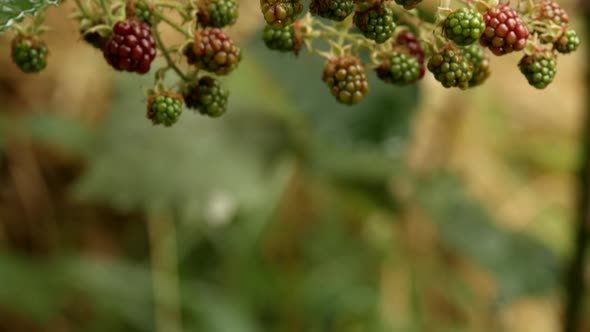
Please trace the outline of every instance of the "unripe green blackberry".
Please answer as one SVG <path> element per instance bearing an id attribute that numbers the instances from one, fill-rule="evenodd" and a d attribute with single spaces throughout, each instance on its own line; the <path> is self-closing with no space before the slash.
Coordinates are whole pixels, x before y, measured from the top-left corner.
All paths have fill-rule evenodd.
<path id="1" fill-rule="evenodd" d="M 376 68 L 377 76 L 385 82 L 397 85 L 407 85 L 416 82 L 420 77 L 420 72 L 421 66 L 417 59 L 412 55 L 401 52 L 393 51 L 384 55 L 384 58 L 379 67 Z"/>
<path id="2" fill-rule="evenodd" d="M 483 48 L 476 44 L 475 44 L 462 48 L 463 54 L 465 58 L 472 66 L 473 70 L 473 74 L 471 79 L 469 82 L 469 87 L 474 87 L 483 84 L 491 74 L 490 68 L 489 57 L 485 52 Z"/>
<path id="3" fill-rule="evenodd" d="M 289 26 L 281 28 L 275 28 L 269 25 L 267 25 L 264 30 L 262 38 L 265 44 L 269 49 L 278 51 L 283 52 L 293 52 L 297 55 L 300 50 L 301 46 L 301 42 L 296 34 L 296 31 L 294 25 Z"/>
<path id="4" fill-rule="evenodd" d="M 402 6 L 407 10 L 409 10 L 415 8 L 418 4 L 422 2 L 422 0 L 395 0 L 395 1 L 398 5 Z"/>
<path id="5" fill-rule="evenodd" d="M 44 42 L 33 36 L 17 35 L 12 42 L 12 50 L 11 54 L 13 62 L 17 65 L 22 72 L 27 73 L 36 73 L 41 71 L 47 66 L 48 48 Z"/>
<path id="6" fill-rule="evenodd" d="M 198 4 L 197 21 L 202 27 L 213 27 L 220 28 L 232 25 L 236 22 L 239 15 L 239 6 L 237 0 L 200 0 Z"/>
<path id="7" fill-rule="evenodd" d="M 354 0 L 312 0 L 309 9 L 312 15 L 316 15 L 335 21 L 342 21 L 351 14 L 354 10 Z"/>
<path id="8" fill-rule="evenodd" d="M 185 54 L 189 63 L 195 65 L 204 70 L 220 75 L 226 75 L 233 71 L 238 65 L 241 60 L 241 51 L 227 35 L 217 28 L 205 28 L 194 33 L 194 43 L 191 43 L 185 50 Z"/>
<path id="9" fill-rule="evenodd" d="M 287 26 L 295 22 L 297 18 L 303 11 L 304 7 L 301 0 L 260 0 L 261 9 L 265 19 L 268 24 L 274 27 L 282 27 Z"/>
<path id="10" fill-rule="evenodd" d="M 204 76 L 197 82 L 195 82 L 186 86 L 183 92 L 183 96 L 187 107 L 197 111 L 202 114 L 212 117 L 218 117 L 222 115 L 226 112 L 227 104 L 229 96 L 229 92 L 221 86 L 219 80 L 209 76 Z"/>
<path id="11" fill-rule="evenodd" d="M 326 64 L 323 71 L 322 79 L 330 89 L 333 96 L 341 103 L 349 105 L 353 105 L 358 103 L 365 97 L 368 92 L 368 82 L 364 66 L 358 58 L 353 56 L 349 55 L 331 59 Z"/>
<path id="12" fill-rule="evenodd" d="M 132 17 L 137 19 L 151 26 L 155 24 L 157 20 L 156 16 L 153 13 L 155 9 L 152 3 L 148 4 L 141 0 L 132 0 L 127 2 L 126 11 L 126 17 L 130 18 Z"/>
<path id="13" fill-rule="evenodd" d="M 396 26 L 394 20 L 394 15 L 392 9 L 386 5 L 388 3 L 381 3 L 365 11 L 356 11 L 354 17 L 354 23 L 362 32 L 366 38 L 373 40 L 378 43 L 383 43 L 389 39 L 392 35 Z"/>
<path id="14" fill-rule="evenodd" d="M 449 44 L 441 51 L 433 55 L 430 59 L 427 66 L 437 80 L 446 88 L 454 87 L 458 87 L 461 89 L 466 89 L 469 87 L 469 83 L 473 76 L 472 66 L 465 58 L 460 50 Z"/>
<path id="15" fill-rule="evenodd" d="M 554 49 L 563 54 L 567 54 L 573 52 L 578 48 L 581 43 L 580 37 L 574 29 L 568 28 L 562 35 L 554 44 Z"/>
<path id="16" fill-rule="evenodd" d="M 554 79 L 556 72 L 556 59 L 554 53 L 550 51 L 540 49 L 529 55 L 525 55 L 520 61 L 518 65 L 521 72 L 527 79 L 530 85 L 538 89 L 543 89 L 549 85 Z"/>
<path id="17" fill-rule="evenodd" d="M 474 10 L 469 8 L 461 8 L 451 13 L 444 21 L 443 30 L 446 37 L 457 45 L 462 46 L 471 45 L 480 38 L 486 27 L 483 16 Z"/>
<path id="18" fill-rule="evenodd" d="M 183 107 L 183 101 L 182 96 L 168 91 L 159 93 L 155 93 L 148 98 L 147 113 L 147 117 L 151 120 L 154 125 L 158 125 L 162 124 L 168 127 L 176 123 L 181 115 Z"/>

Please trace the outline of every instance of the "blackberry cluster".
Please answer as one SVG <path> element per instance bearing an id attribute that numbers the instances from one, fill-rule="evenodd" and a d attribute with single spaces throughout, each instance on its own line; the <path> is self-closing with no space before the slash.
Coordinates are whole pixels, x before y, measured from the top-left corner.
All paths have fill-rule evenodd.
<path id="1" fill-rule="evenodd" d="M 353 0 L 312 0 L 310 4 L 309 10 L 312 15 L 316 15 L 322 17 L 335 21 L 342 21 L 351 14 L 354 10 L 355 5 Z"/>
<path id="2" fill-rule="evenodd" d="M 488 55 L 486 55 L 484 50 L 478 45 L 474 44 L 463 48 L 462 50 L 465 58 L 472 66 L 472 70 L 473 72 L 471 80 L 469 82 L 469 87 L 474 87 L 483 84 L 491 74 L 490 67 L 489 59 Z"/>
<path id="3" fill-rule="evenodd" d="M 121 71 L 135 72 L 141 74 L 149 72 L 151 64 L 156 55 L 156 43 L 149 25 L 137 19 L 130 19 L 125 21 L 120 21 L 115 24 L 113 28 L 113 33 L 106 43 L 103 48 L 103 54 L 108 63 L 115 69 Z"/>
<path id="4" fill-rule="evenodd" d="M 189 63 L 195 65 L 204 70 L 220 75 L 226 75 L 232 72 L 238 65 L 241 59 L 241 51 L 227 35 L 217 28 L 206 28 L 195 32 L 194 37 L 194 42 L 184 51 Z"/>
<path id="5" fill-rule="evenodd" d="M 543 89 L 549 85 L 553 80 L 556 73 L 556 59 L 553 52 L 541 49 L 537 49 L 533 54 L 524 56 L 520 61 L 518 65 L 521 72 L 527 79 L 528 83 L 532 86 L 538 89 Z"/>
<path id="6" fill-rule="evenodd" d="M 167 127 L 171 126 L 177 122 L 182 112 L 183 106 L 183 101 L 182 96 L 176 94 L 168 91 L 156 93 L 149 97 L 147 108 L 147 118 L 151 120 L 154 125 L 158 125 L 162 124 Z"/>
<path id="7" fill-rule="evenodd" d="M 397 85 L 407 85 L 416 82 L 420 77 L 420 64 L 416 58 L 408 54 L 396 51 L 391 51 L 376 69 L 377 76 L 385 82 Z"/>
<path id="8" fill-rule="evenodd" d="M 473 71 L 472 66 L 465 58 L 460 50 L 454 47 L 449 44 L 441 51 L 434 54 L 430 59 L 428 63 L 428 69 L 432 72 L 434 76 L 445 88 L 458 87 L 461 89 L 467 89 L 473 76 Z"/>
<path id="9" fill-rule="evenodd" d="M 37 38 L 37 37 L 21 35 L 17 35 L 13 40 L 11 54 L 12 60 L 23 73 L 36 73 L 42 71 L 47 65 L 48 49 L 45 43 Z"/>
<path id="10" fill-rule="evenodd" d="M 483 17 L 479 13 L 472 9 L 466 8 L 461 8 L 451 13 L 444 21 L 443 30 L 446 37 L 457 45 L 464 46 L 472 44 L 480 38 L 486 27 Z"/>
<path id="11" fill-rule="evenodd" d="M 332 95 L 336 98 L 338 102 L 349 105 L 353 105 L 363 100 L 368 92 L 368 82 L 364 66 L 359 59 L 353 56 L 344 56 L 330 59 L 326 64 L 323 71 L 322 79 L 330 89 Z"/>
<path id="12" fill-rule="evenodd" d="M 528 29 L 515 10 L 511 9 L 508 5 L 501 5 L 492 8 L 484 15 L 484 19 L 486 26 L 485 30 L 480 39 L 481 45 L 490 49 L 494 54 L 499 56 L 524 49 L 526 45 L 529 35 Z"/>
<path id="13" fill-rule="evenodd" d="M 423 1 L 421 0 L 395 0 L 395 1 L 398 5 L 403 6 L 406 10 L 410 10 L 414 8 L 420 3 Z"/>
<path id="14" fill-rule="evenodd" d="M 237 21 L 239 14 L 239 6 L 236 0 L 202 0 L 198 3 L 197 22 L 203 27 L 211 27 L 220 28 L 232 25 Z"/>
<path id="15" fill-rule="evenodd" d="M 204 115 L 212 117 L 219 117 L 226 112 L 229 95 L 229 92 L 223 88 L 218 80 L 209 76 L 204 76 L 196 82 L 186 86 L 183 92 L 184 101 L 188 107 L 195 110 Z"/>
<path id="16" fill-rule="evenodd" d="M 296 33 L 295 27 L 293 25 L 281 28 L 275 28 L 271 26 L 267 25 L 264 30 L 262 38 L 265 44 L 269 49 L 278 51 L 283 52 L 293 52 L 298 55 L 301 47 L 301 42 L 298 37 Z"/>
<path id="17" fill-rule="evenodd" d="M 425 53 L 415 34 L 408 30 L 402 30 L 397 36 L 393 47 L 404 47 L 410 55 L 416 58 L 420 66 L 420 72 L 419 79 L 423 78 L 425 73 Z"/>
<path id="18" fill-rule="evenodd" d="M 263 15 L 268 24 L 274 27 L 282 27 L 287 26 L 295 22 L 297 18 L 303 11 L 304 7 L 301 0 L 260 0 L 260 4 Z"/>
<path id="19" fill-rule="evenodd" d="M 579 46 L 581 42 L 580 38 L 576 31 L 568 27 L 558 40 L 554 44 L 554 49 L 563 54 L 567 54 L 576 51 Z"/>
<path id="20" fill-rule="evenodd" d="M 394 15 L 392 9 L 387 6 L 386 2 L 380 3 L 370 9 L 363 11 L 356 11 L 354 17 L 354 23 L 362 32 L 366 38 L 373 40 L 378 43 L 383 43 L 389 39 L 392 35 L 396 26 L 394 20 Z"/>

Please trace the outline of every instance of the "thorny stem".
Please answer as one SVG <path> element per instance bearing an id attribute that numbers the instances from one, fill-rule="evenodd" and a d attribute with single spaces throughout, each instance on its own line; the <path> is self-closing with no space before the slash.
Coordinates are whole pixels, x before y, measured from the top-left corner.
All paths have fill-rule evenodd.
<path id="1" fill-rule="evenodd" d="M 190 80 L 180 69 L 172 59 L 172 58 L 168 50 L 162 40 L 159 32 L 157 28 L 155 27 L 154 26 L 153 32 L 159 48 L 164 56 L 167 62 L 169 67 L 175 71 L 182 80 L 186 82 L 190 81 Z"/>
<path id="2" fill-rule="evenodd" d="M 106 0 L 100 0 L 100 4 L 105 14 L 107 20 L 107 24 L 111 26 L 114 22 L 114 20 L 111 12 L 107 5 Z"/>

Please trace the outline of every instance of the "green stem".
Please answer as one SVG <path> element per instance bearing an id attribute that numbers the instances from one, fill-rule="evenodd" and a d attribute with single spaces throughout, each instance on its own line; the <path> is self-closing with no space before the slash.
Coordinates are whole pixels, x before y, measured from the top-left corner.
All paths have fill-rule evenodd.
<path id="1" fill-rule="evenodd" d="M 172 59 L 172 58 L 168 50 L 162 40 L 159 31 L 155 26 L 153 29 L 155 39 L 156 39 L 158 46 L 165 58 L 167 62 L 169 67 L 173 69 L 183 81 L 189 82 L 190 80 L 180 69 Z"/>
<path id="2" fill-rule="evenodd" d="M 75 0 L 75 2 L 78 8 L 85 18 L 89 18 L 90 16 L 88 10 L 85 5 L 80 1 L 82 0 Z"/>
<path id="3" fill-rule="evenodd" d="M 114 22 L 114 20 L 111 12 L 107 5 L 106 0 L 100 0 L 100 4 L 106 16 L 107 22 L 108 25 L 112 25 Z"/>
<path id="4" fill-rule="evenodd" d="M 166 23 L 174 29 L 188 38 L 192 38 L 192 35 L 185 30 L 179 25 L 175 22 L 171 20 L 167 17 L 161 13 L 154 9 L 153 14 L 162 21 Z M 147 4 L 146 0 L 142 1 Z"/>

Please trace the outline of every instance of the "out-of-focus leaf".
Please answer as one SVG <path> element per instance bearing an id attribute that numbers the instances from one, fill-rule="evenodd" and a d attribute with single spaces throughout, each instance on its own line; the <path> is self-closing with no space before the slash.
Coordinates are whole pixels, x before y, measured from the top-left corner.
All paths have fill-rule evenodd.
<path id="1" fill-rule="evenodd" d="M 58 146 L 65 149 L 70 152 L 76 153 L 80 155 L 85 155 L 93 142 L 93 134 L 89 128 L 85 128 L 80 122 L 73 119 L 65 118 L 55 113 L 40 112 L 42 113 L 33 113 L 25 118 L 25 123 L 26 129 L 33 140 L 45 144 L 50 144 Z"/>
<path id="2" fill-rule="evenodd" d="M 528 235 L 503 229 L 496 225 L 487 211 L 472 197 L 465 190 L 458 179 L 450 175 L 439 175 L 418 183 L 417 199 L 438 225 L 443 240 L 448 247 L 469 258 L 479 265 L 491 272 L 495 276 L 499 290 L 499 301 L 508 301 L 520 296 L 540 294 L 553 290 L 558 284 L 560 265 L 556 255 L 536 239 Z"/>
<path id="3" fill-rule="evenodd" d="M 7 29 L 15 23 L 19 22 L 27 16 L 33 16 L 41 9 L 50 4 L 55 5 L 59 3 L 59 0 L 3 0 L 0 3 L 0 33 Z"/>

